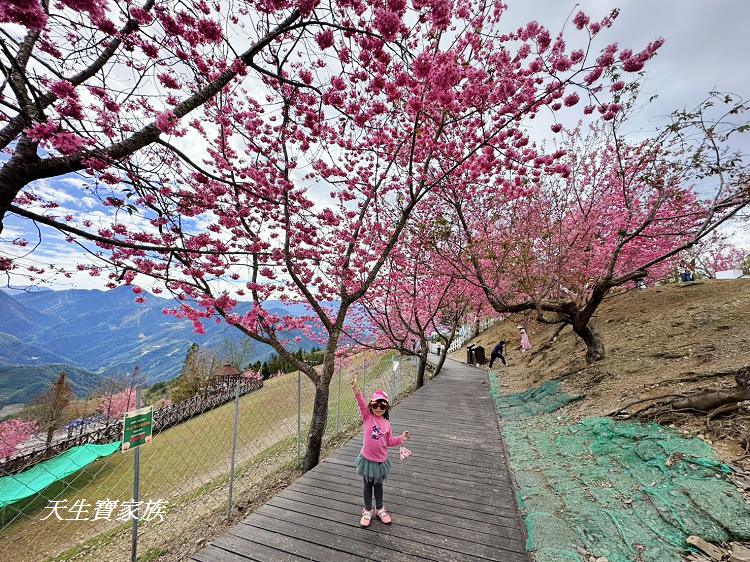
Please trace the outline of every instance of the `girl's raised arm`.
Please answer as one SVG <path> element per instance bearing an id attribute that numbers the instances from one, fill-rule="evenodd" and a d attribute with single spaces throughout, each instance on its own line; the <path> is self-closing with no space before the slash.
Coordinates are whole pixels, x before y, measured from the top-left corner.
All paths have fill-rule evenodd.
<path id="1" fill-rule="evenodd" d="M 351 381 L 351 386 L 355 396 L 360 412 L 361 416 L 363 420 L 370 414 L 367 404 L 358 386 L 357 381 L 356 375 L 353 375 Z"/>

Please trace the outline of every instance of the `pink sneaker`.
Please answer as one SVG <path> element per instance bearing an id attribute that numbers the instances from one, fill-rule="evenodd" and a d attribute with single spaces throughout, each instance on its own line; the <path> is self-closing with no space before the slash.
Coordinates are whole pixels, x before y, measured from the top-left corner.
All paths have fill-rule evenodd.
<path id="1" fill-rule="evenodd" d="M 376 515 L 380 521 L 384 524 L 391 524 L 392 520 L 391 516 L 387 513 L 386 509 L 384 507 L 376 511 Z"/>
<path id="2" fill-rule="evenodd" d="M 372 510 L 369 510 L 363 509 L 360 521 L 360 526 L 364 528 L 369 527 L 371 522 L 372 516 Z"/>

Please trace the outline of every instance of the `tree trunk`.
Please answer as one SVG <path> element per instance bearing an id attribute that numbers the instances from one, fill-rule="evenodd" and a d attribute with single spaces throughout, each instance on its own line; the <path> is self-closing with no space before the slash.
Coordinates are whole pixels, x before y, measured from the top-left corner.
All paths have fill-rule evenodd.
<path id="1" fill-rule="evenodd" d="M 2 233 L 4 222 L 8 209 L 21 189 L 31 181 L 38 178 L 32 172 L 31 168 L 33 163 L 39 159 L 36 153 L 36 144 L 32 143 L 24 138 L 17 145 L 12 156 L 0 169 L 0 233 Z"/>
<path id="2" fill-rule="evenodd" d="M 319 462 L 323 438 L 327 422 L 330 378 L 323 372 L 316 386 L 314 404 L 307 445 L 307 450 L 302 465 L 302 471 L 307 472 L 316 466 Z"/>
<path id="3" fill-rule="evenodd" d="M 337 322 L 329 334 L 326 351 L 319 376 L 315 382 L 315 396 L 312 415 L 308 437 L 307 448 L 302 465 L 303 472 L 309 471 L 319 463 L 323 439 L 327 423 L 330 383 L 333 377 L 335 366 L 335 354 L 341 331 L 341 327 L 346 316 L 348 307 L 342 306 L 339 310 Z"/>
<path id="4" fill-rule="evenodd" d="M 586 355 L 586 363 L 589 365 L 602 360 L 605 358 L 605 350 L 603 341 L 601 337 L 595 329 L 591 321 L 583 325 L 574 325 L 574 331 L 584 342 L 587 348 Z"/>
<path id="5" fill-rule="evenodd" d="M 447 351 L 448 345 L 444 343 L 444 345 L 439 356 L 438 364 L 435 369 L 435 372 L 433 376 L 437 376 L 440 372 L 445 362 L 447 355 Z"/>
<path id="6" fill-rule="evenodd" d="M 426 367 L 427 360 L 425 352 L 419 354 L 418 360 L 419 359 L 417 372 L 417 376 L 416 387 L 421 388 L 424 384 L 424 379 Z"/>

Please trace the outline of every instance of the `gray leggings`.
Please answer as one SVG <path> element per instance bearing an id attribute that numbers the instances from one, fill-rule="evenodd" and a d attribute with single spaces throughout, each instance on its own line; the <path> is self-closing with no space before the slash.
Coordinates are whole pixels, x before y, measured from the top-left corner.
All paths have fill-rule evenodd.
<path id="1" fill-rule="evenodd" d="M 364 506 L 367 511 L 372 510 L 372 496 L 374 490 L 376 508 L 380 510 L 383 506 L 383 483 L 373 483 L 375 482 L 365 480 L 363 493 L 364 499 Z"/>

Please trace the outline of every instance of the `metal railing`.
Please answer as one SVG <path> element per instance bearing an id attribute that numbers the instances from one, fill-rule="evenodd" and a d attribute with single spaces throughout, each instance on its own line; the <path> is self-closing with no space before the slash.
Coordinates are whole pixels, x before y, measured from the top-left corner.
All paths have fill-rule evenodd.
<path id="1" fill-rule="evenodd" d="M 118 452 L 99 459 L 56 482 L 0 509 L 0 550 L 5 558 L 18 562 L 59 560 L 128 562 L 135 559 L 158 560 L 183 560 L 223 527 L 227 519 L 239 517 L 273 490 L 298 475 L 299 462 L 305 454 L 315 388 L 307 377 L 293 373 L 265 380 L 258 388 L 227 393 L 205 400 L 196 396 L 193 409 L 179 403 L 158 411 L 153 424 L 161 427 L 151 442 L 135 451 Z M 331 446 L 352 435 L 362 422 L 348 381 L 355 372 L 365 396 L 379 388 L 387 390 L 395 402 L 416 387 L 416 370 L 412 362 L 403 358 L 396 364 L 392 353 L 364 353 L 337 368 L 329 389 L 328 421 L 323 446 Z M 4 482 L 19 486 L 31 485 L 21 471 L 0 479 L 0 506 Z M 113 441 L 121 440 L 121 423 L 106 428 Z M 37 464 L 32 470 L 43 473 L 46 463 Z M 138 482 L 137 496 L 134 489 L 135 474 Z M 96 439 L 95 432 L 85 438 Z"/>
<path id="2" fill-rule="evenodd" d="M 123 427 L 123 421 L 116 421 L 102 428 L 98 428 L 38 449 L 8 459 L 0 463 L 0 476 L 14 474 L 30 468 L 39 463 L 54 457 L 76 446 L 87 444 L 103 444 L 115 441 L 122 435 Z M 205 412 L 224 404 L 234 399 L 235 393 L 234 388 L 206 395 L 198 395 L 153 411 L 153 430 L 154 434 L 193 417 L 197 414 Z M 245 383 L 241 382 L 238 386 L 241 396 L 263 387 L 263 381 L 254 381 Z"/>

